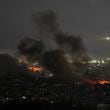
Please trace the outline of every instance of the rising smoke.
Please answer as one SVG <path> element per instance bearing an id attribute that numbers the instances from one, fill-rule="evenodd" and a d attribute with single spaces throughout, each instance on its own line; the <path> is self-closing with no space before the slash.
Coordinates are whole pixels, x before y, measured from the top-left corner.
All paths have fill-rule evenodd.
<path id="1" fill-rule="evenodd" d="M 88 66 L 87 64 L 83 64 L 82 62 L 86 62 L 91 59 L 88 56 L 82 39 L 80 36 L 70 35 L 66 33 L 66 34 L 59 28 L 59 24 L 57 18 L 56 13 L 52 11 L 48 10 L 49 11 L 43 11 L 37 12 L 32 14 L 33 23 L 35 26 L 35 31 L 36 33 L 34 37 L 32 38 L 28 38 L 22 39 L 18 46 L 18 56 L 22 56 L 22 58 L 26 60 L 23 62 L 28 64 L 30 63 L 32 64 L 37 61 L 38 62 L 45 67 L 54 74 L 55 77 L 59 78 L 65 80 L 63 81 L 71 82 L 75 79 L 79 78 L 84 77 L 91 79 L 99 78 L 99 76 L 104 77 L 104 72 L 98 68 L 94 70 L 89 72 L 87 70 L 86 72 L 84 71 Z M 27 72 L 27 69 L 25 69 L 25 71 L 19 66 L 15 59 L 10 56 L 6 55 L 0 55 L 0 61 L 2 62 L 0 65 L 0 72 L 7 72 L 16 73 Z M 96 74 L 100 72 L 100 76 L 99 74 Z M 106 74 L 107 78 L 108 77 L 107 75 L 109 74 Z"/>
<path id="2" fill-rule="evenodd" d="M 27 57 L 27 59 L 31 62 L 36 62 L 34 61 L 39 60 L 41 55 L 42 55 L 44 48 L 44 44 L 40 41 L 30 38 L 25 38 L 27 39 L 23 39 L 18 46 L 19 54 L 20 55 Z"/>
<path id="3" fill-rule="evenodd" d="M 100 68 L 97 68 L 92 71 L 87 71 L 83 74 L 82 72 L 85 72 L 82 70 L 87 69 L 85 68 L 89 66 L 86 64 L 82 64 L 83 61 L 86 62 L 91 59 L 89 57 L 87 54 L 82 38 L 79 36 L 72 35 L 66 34 L 59 28 L 59 25 L 56 14 L 55 12 L 48 10 L 50 11 L 45 11 L 37 12 L 32 15 L 34 26 L 35 24 L 35 31 L 36 33 L 34 37 L 32 38 L 28 38 L 22 39 L 18 46 L 18 56 L 22 56 L 24 60 L 25 58 L 27 59 L 23 62 L 26 63 L 27 60 L 27 62 L 32 64 L 37 61 L 41 63 L 39 64 L 42 65 L 45 67 L 54 74 L 54 76 L 60 79 L 61 81 L 62 79 L 66 82 L 70 82 L 72 84 L 71 82 L 74 80 L 79 79 L 89 78 L 90 79 L 98 79 L 99 77 L 108 78 L 109 78 L 110 75 L 108 74 L 110 70 L 109 69 L 107 74 L 105 74 L 105 69 L 104 67 L 102 71 Z M 27 73 L 31 72 L 25 67 L 28 65 L 23 65 L 19 64 L 17 60 L 11 56 L 7 54 L 0 54 L 0 73 L 7 73 L 5 74 L 12 73 Z M 105 67 L 108 69 L 110 64 L 109 64 Z M 100 73 L 100 75 L 98 74 L 96 73 Z"/>
<path id="4" fill-rule="evenodd" d="M 47 48 L 45 49 L 50 50 L 57 50 L 62 49 L 67 53 L 71 53 L 75 54 L 76 53 L 80 55 L 85 55 L 86 51 L 85 47 L 81 38 L 82 37 L 70 35 L 64 33 L 59 27 L 59 25 L 56 14 L 54 11 L 49 10 L 47 11 L 42 11 L 34 13 L 32 17 L 33 18 L 33 22 L 35 26 L 36 32 L 36 38 L 34 39 L 41 39 L 43 43 L 44 43 Z"/>
<path id="5" fill-rule="evenodd" d="M 75 36 L 66 34 L 59 28 L 59 24 L 56 16 L 56 13 L 53 11 L 47 10 L 49 11 L 43 11 L 36 13 L 35 14 L 33 17 L 34 20 L 33 20 L 36 27 L 36 31 L 39 31 L 39 33 L 42 32 L 40 33 L 42 34 L 38 34 L 36 37 L 37 39 L 39 35 L 40 38 L 42 38 L 42 40 L 46 46 L 48 46 L 49 49 L 51 46 L 51 50 L 60 50 L 60 49 L 64 51 L 66 53 L 73 57 L 72 59 L 76 60 L 81 58 L 82 57 L 87 57 L 87 55 L 85 47 L 83 43 L 83 41 L 80 36 Z M 45 19 L 45 17 L 47 18 L 49 19 Z M 47 21 L 50 20 L 51 22 Z"/>
<path id="6" fill-rule="evenodd" d="M 57 18 L 57 16 L 55 12 L 51 10 L 46 10 L 48 11 L 41 11 L 33 13 L 32 16 L 33 23 L 35 27 L 35 39 L 39 40 L 43 40 L 42 41 L 45 45 L 46 50 L 50 50 L 57 49 L 59 48 L 57 44 L 54 39 L 55 33 L 57 33 L 59 30 L 59 24 Z"/>
<path id="7" fill-rule="evenodd" d="M 52 72 L 59 77 L 60 77 L 63 79 L 71 80 L 72 76 L 79 67 L 75 65 L 76 62 L 81 64 L 81 62 L 85 57 L 89 58 L 88 57 L 86 53 L 86 49 L 85 48 L 82 40 L 81 37 L 77 36 L 70 35 L 66 34 L 59 28 L 59 24 L 57 18 L 56 13 L 52 11 L 48 10 L 49 11 L 43 11 L 37 12 L 32 14 L 33 23 L 35 26 L 35 34 L 36 32 L 34 39 L 30 39 L 30 38 L 22 40 L 18 46 L 19 54 L 22 55 L 26 56 L 29 61 L 33 61 L 40 58 L 42 59 L 41 64 L 43 64 L 45 66 Z M 66 56 L 67 54 L 68 58 Z"/>
<path id="8" fill-rule="evenodd" d="M 57 43 L 60 47 L 60 48 L 64 50 L 66 54 L 67 53 L 69 56 L 70 58 L 71 56 L 71 59 L 74 63 L 76 61 L 77 63 L 77 61 L 81 62 L 83 57 L 86 57 L 87 58 L 86 50 L 82 40 L 80 36 L 67 35 L 63 33 L 57 33 L 55 37 L 55 39 Z"/>

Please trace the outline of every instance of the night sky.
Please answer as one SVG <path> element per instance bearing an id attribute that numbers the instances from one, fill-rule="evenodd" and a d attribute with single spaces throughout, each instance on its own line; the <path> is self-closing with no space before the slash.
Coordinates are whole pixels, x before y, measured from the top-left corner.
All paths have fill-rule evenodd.
<path id="1" fill-rule="evenodd" d="M 33 36 L 34 28 L 33 23 L 32 25 L 32 20 L 31 16 L 33 11 L 45 10 L 50 9 L 54 10 L 58 13 L 59 19 L 60 27 L 63 31 L 73 35 L 76 34 L 80 35 L 83 39 L 88 52 L 92 57 L 101 57 L 110 56 L 110 41 L 107 41 L 103 38 L 110 33 L 110 0 L 0 0 L 0 51 L 7 51 L 12 53 L 16 53 L 16 47 L 21 39 L 25 37 L 24 36 L 28 35 L 29 36 Z"/>

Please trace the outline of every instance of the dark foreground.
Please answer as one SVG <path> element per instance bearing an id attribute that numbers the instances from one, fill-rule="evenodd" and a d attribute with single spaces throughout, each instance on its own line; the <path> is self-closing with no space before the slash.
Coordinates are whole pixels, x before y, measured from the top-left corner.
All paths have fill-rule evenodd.
<path id="1" fill-rule="evenodd" d="M 17 110 L 26 109 L 34 109 L 38 110 L 36 109 L 41 110 L 55 110 L 60 109 L 61 110 L 63 109 L 66 110 L 64 109 L 69 110 L 110 110 L 110 105 L 106 104 L 94 105 L 89 106 L 91 105 L 87 105 L 85 106 L 80 104 L 78 105 L 72 104 L 74 105 L 68 104 L 45 104 L 47 103 L 43 104 L 34 103 L 20 104 L 16 104 L 12 103 L 14 104 L 8 104 L 2 105 L 1 104 L 0 109 L 15 109 L 13 110 L 19 109 Z"/>
<path id="2" fill-rule="evenodd" d="M 17 79 L 13 78 L 13 80 L 9 78 L 5 79 L 1 78 L 0 99 L 0 108 L 13 109 L 20 109 L 18 110 L 25 109 L 29 109 L 27 108 L 35 109 L 54 110 L 52 109 L 58 110 L 56 109 L 79 110 L 110 110 L 110 84 L 100 84 L 90 85 L 86 83 L 78 81 L 74 81 L 71 85 L 56 81 L 57 80 L 51 79 L 33 79 L 33 77 L 31 81 L 30 76 L 28 81 L 27 78 Z"/>

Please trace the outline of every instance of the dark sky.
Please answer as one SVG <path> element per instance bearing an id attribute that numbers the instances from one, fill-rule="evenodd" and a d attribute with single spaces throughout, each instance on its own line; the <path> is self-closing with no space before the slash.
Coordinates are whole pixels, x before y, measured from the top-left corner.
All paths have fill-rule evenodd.
<path id="1" fill-rule="evenodd" d="M 22 39 L 25 35 L 32 36 L 33 30 L 31 15 L 33 11 L 42 10 L 52 9 L 56 11 L 58 13 L 59 17 L 60 26 L 64 31 L 69 33 L 72 34 L 77 34 L 81 35 L 87 48 L 87 50 L 91 56 L 96 56 L 94 57 L 103 56 L 109 56 L 110 54 L 110 41 L 106 41 L 104 38 L 110 31 L 110 0 L 0 0 L 0 50 L 3 51 L 16 52 L 16 47 L 20 39 Z"/>

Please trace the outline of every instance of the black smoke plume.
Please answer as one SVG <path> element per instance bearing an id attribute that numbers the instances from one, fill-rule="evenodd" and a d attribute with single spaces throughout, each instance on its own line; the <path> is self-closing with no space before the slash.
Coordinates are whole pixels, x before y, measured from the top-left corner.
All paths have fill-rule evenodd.
<path id="1" fill-rule="evenodd" d="M 41 56 L 42 64 L 45 66 L 52 72 L 59 77 L 65 78 L 65 79 L 69 80 L 70 76 L 72 79 L 72 76 L 77 66 L 74 62 L 75 61 L 79 63 L 80 62 L 81 64 L 82 59 L 87 57 L 86 50 L 85 48 L 82 40 L 81 37 L 65 34 L 59 27 L 59 25 L 56 14 L 54 11 L 49 10 L 47 11 L 42 11 L 33 13 L 32 17 L 34 25 L 35 25 L 35 33 L 36 31 L 35 39 L 30 39 L 30 38 L 22 40 L 18 47 L 19 53 L 26 56 L 29 59 L 34 61 L 36 59 L 40 60 L 39 59 Z M 72 61 L 74 63 L 69 63 L 68 58 Z M 40 39 L 43 42 L 39 42 Z M 66 56 L 67 54 L 68 56 L 68 57 L 67 59 Z M 44 48 L 45 46 L 45 50 Z M 44 50 L 46 51 L 43 51 Z"/>
<path id="2" fill-rule="evenodd" d="M 54 50 L 58 49 L 58 46 L 54 39 L 55 33 L 56 33 L 60 30 L 59 28 L 59 24 L 57 18 L 57 16 L 55 12 L 50 10 L 46 10 L 48 11 L 39 11 L 32 14 L 32 17 L 33 23 L 35 27 L 35 39 L 39 40 L 43 40 L 42 41 L 45 45 L 46 50 L 51 50 L 56 49 Z"/>
<path id="3" fill-rule="evenodd" d="M 57 43 L 60 47 L 62 49 L 66 52 L 64 53 L 67 53 L 73 62 L 80 62 L 84 60 L 87 60 L 85 61 L 89 60 L 89 57 L 87 55 L 85 46 L 84 46 L 82 38 L 79 36 L 68 35 L 63 33 L 57 33 L 55 37 L 55 39 Z M 88 59 L 85 59 L 86 58 Z"/>
<path id="4" fill-rule="evenodd" d="M 84 52 L 85 50 L 85 48 L 82 40 L 81 37 L 77 36 L 67 35 L 62 33 L 58 33 L 57 35 L 56 33 L 55 39 L 56 37 L 56 42 L 59 43 L 57 44 L 61 46 L 61 48 L 70 49 L 68 50 L 66 51 L 77 52 L 81 51 Z"/>
<path id="5" fill-rule="evenodd" d="M 44 48 L 44 44 L 40 41 L 30 38 L 25 38 L 27 39 L 23 39 L 18 46 L 19 54 L 22 55 L 26 56 L 29 61 L 33 61 L 37 59 L 40 59 L 40 57 L 43 52 Z"/>
<path id="6" fill-rule="evenodd" d="M 33 22 L 36 28 L 35 29 L 37 32 L 36 39 L 41 39 L 45 45 L 47 50 L 50 50 L 63 49 L 66 53 L 71 54 L 73 54 L 69 56 L 73 56 L 76 60 L 81 57 L 85 57 L 87 56 L 85 47 L 83 43 L 83 41 L 80 36 L 75 36 L 66 34 L 62 31 L 61 30 L 59 27 L 58 19 L 56 18 L 58 18 L 55 12 L 50 10 L 46 10 L 48 11 L 42 11 L 34 13 L 33 12 L 32 19 L 33 17 Z"/>
<path id="7" fill-rule="evenodd" d="M 50 50 L 52 51 L 48 51 L 44 53 L 43 58 L 43 65 L 45 65 L 49 71 L 50 70 L 54 75 L 54 77 L 59 78 L 57 79 L 64 80 L 66 82 L 70 83 L 70 82 L 74 81 L 75 77 L 76 78 L 74 74 L 74 69 L 73 65 L 69 64 L 66 59 L 64 55 L 66 53 L 62 50 Z"/>

